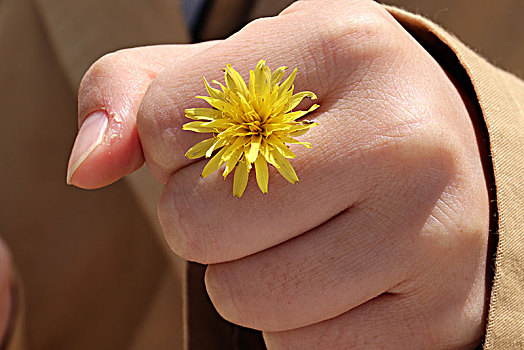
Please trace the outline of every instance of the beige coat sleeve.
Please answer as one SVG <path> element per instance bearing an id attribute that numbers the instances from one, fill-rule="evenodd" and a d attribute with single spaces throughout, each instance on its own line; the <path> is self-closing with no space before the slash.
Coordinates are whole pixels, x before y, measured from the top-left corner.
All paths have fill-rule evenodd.
<path id="1" fill-rule="evenodd" d="M 498 241 L 494 265 L 495 269 L 491 292 L 484 346 L 485 349 L 511 349 L 524 348 L 524 180 L 524 83 L 516 77 L 493 66 L 440 27 L 426 19 L 392 7 L 388 7 L 389 12 L 447 69 L 454 69 L 451 73 L 460 75 L 460 69 L 465 73 L 463 77 L 459 77 L 463 86 L 471 86 L 473 94 L 478 103 L 489 138 L 489 148 L 491 155 L 491 162 L 489 170 L 493 170 L 496 205 L 493 214 L 498 216 L 497 231 L 492 233 L 494 241 Z"/>

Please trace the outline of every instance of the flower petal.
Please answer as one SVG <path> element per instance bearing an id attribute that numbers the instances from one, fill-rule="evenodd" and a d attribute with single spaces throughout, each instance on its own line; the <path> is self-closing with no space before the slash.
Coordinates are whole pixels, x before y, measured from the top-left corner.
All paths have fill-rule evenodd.
<path id="1" fill-rule="evenodd" d="M 225 71 L 225 78 L 226 84 L 230 89 L 235 90 L 236 90 L 242 94 L 242 95 L 247 96 L 248 92 L 248 90 L 245 82 L 241 75 L 234 69 L 232 68 L 231 64 L 226 65 L 227 69 Z"/>
<path id="2" fill-rule="evenodd" d="M 219 132 L 228 128 L 229 127 L 234 125 L 231 121 L 231 120 L 224 118 L 220 118 L 222 119 L 217 119 L 210 122 L 208 122 L 202 125 L 203 127 L 212 128 L 218 132 Z"/>
<path id="3" fill-rule="evenodd" d="M 297 131 L 303 130 L 305 129 L 309 130 L 309 129 L 318 125 L 319 124 L 315 122 L 303 121 L 299 124 L 298 124 L 291 126 L 288 130 L 289 133 L 294 133 Z"/>
<path id="4" fill-rule="evenodd" d="M 212 153 L 215 149 L 219 149 L 227 145 L 228 143 L 229 142 L 225 139 L 221 139 L 217 138 L 216 142 L 208 149 L 205 155 L 206 159 L 207 158 L 211 157 Z"/>
<path id="5" fill-rule="evenodd" d="M 270 152 L 276 162 L 275 166 L 281 175 L 287 180 L 291 183 L 293 183 L 293 184 L 298 181 L 298 178 L 290 162 L 281 154 L 276 150 L 274 150 Z"/>
<path id="6" fill-rule="evenodd" d="M 211 121 L 216 119 L 221 116 L 222 112 L 218 110 L 210 108 L 192 108 L 190 109 L 186 109 L 185 112 L 185 116 L 190 119 L 197 120 L 204 120 Z"/>
<path id="7" fill-rule="evenodd" d="M 287 108 L 283 111 L 286 112 L 293 110 L 304 98 L 318 99 L 317 98 L 317 96 L 312 92 L 308 91 L 304 91 L 293 95 L 289 101 Z"/>
<path id="8" fill-rule="evenodd" d="M 226 112 L 226 111 L 230 111 L 232 106 L 225 101 L 220 99 L 213 98 L 208 96 L 196 96 L 196 98 L 202 99 L 208 103 L 212 106 L 218 109 L 218 110 Z"/>
<path id="9" fill-rule="evenodd" d="M 311 143 L 307 142 L 302 142 L 295 139 L 291 137 L 287 136 L 279 136 L 280 140 L 281 140 L 286 143 L 295 144 L 299 144 L 305 146 L 306 148 L 310 148 L 312 147 Z"/>
<path id="10" fill-rule="evenodd" d="M 295 68 L 288 78 L 280 85 L 279 90 L 279 94 L 281 95 L 286 92 L 290 89 L 295 79 L 297 72 L 297 68 Z"/>
<path id="11" fill-rule="evenodd" d="M 250 168 L 244 158 L 239 162 L 239 163 L 235 171 L 234 178 L 233 191 L 233 195 L 239 198 L 242 196 L 247 185 L 250 169 Z"/>
<path id="12" fill-rule="evenodd" d="M 189 159 L 196 159 L 201 157 L 205 155 L 208 149 L 214 145 L 217 139 L 215 138 L 211 138 L 202 141 L 198 143 L 192 147 L 186 152 L 185 156 Z"/>
<path id="13" fill-rule="evenodd" d="M 278 124 L 283 123 L 285 124 L 290 123 L 317 109 L 320 106 L 317 104 L 312 105 L 307 111 L 300 111 L 290 112 L 285 114 L 281 114 L 276 117 L 272 118 L 270 121 L 270 123 Z"/>
<path id="14" fill-rule="evenodd" d="M 241 149 L 243 151 L 244 146 L 250 142 L 250 137 L 240 136 L 242 137 L 237 137 L 228 149 L 224 154 L 223 157 L 225 161 L 229 160 L 237 149 Z M 229 140 L 232 141 L 234 140 Z"/>
<path id="15" fill-rule="evenodd" d="M 272 154 L 271 153 L 271 148 L 265 139 L 262 139 L 261 145 L 260 148 L 260 153 L 263 155 L 267 162 L 273 165 L 277 164 L 276 163 Z"/>
<path id="16" fill-rule="evenodd" d="M 222 156 L 227 148 L 222 148 L 216 155 L 211 158 L 204 168 L 201 176 L 204 178 L 208 176 L 212 173 L 219 169 L 225 162 L 222 158 Z"/>
<path id="17" fill-rule="evenodd" d="M 284 66 L 278 68 L 273 72 L 271 80 L 271 88 L 275 88 L 276 84 L 279 84 L 286 71 L 288 67 Z"/>
<path id="18" fill-rule="evenodd" d="M 252 135 L 251 138 L 250 142 L 250 146 L 248 150 L 245 155 L 246 159 L 249 163 L 254 163 L 258 156 L 262 137 L 261 135 Z"/>
<path id="19" fill-rule="evenodd" d="M 183 125 L 181 129 L 191 131 L 202 133 L 211 133 L 215 131 L 215 130 L 216 129 L 207 127 L 204 124 L 207 122 L 200 121 L 196 121 L 194 122 L 190 122 Z"/>
<path id="20" fill-rule="evenodd" d="M 276 131 L 286 131 L 290 129 L 293 125 L 292 124 L 284 123 L 268 123 L 268 125 L 266 125 L 265 129 L 268 134 L 272 133 Z"/>
<path id="21" fill-rule="evenodd" d="M 230 172 L 234 169 L 242 155 L 243 155 L 244 149 L 242 148 L 237 148 L 231 155 L 228 160 L 224 171 L 223 174 L 224 179 L 227 177 Z"/>
<path id="22" fill-rule="evenodd" d="M 221 91 L 217 89 L 211 87 L 207 81 L 205 77 L 203 77 L 204 83 L 207 91 L 210 97 L 216 99 L 224 100 L 225 96 L 224 92 Z"/>
<path id="23" fill-rule="evenodd" d="M 269 182 L 268 167 L 267 162 L 262 154 L 259 154 L 254 164 L 255 164 L 256 177 L 257 183 L 262 193 L 268 193 L 268 180 Z"/>
<path id="24" fill-rule="evenodd" d="M 263 89 L 265 88 L 266 82 L 265 73 L 264 75 L 265 67 L 265 60 L 260 60 L 257 64 L 254 71 L 254 75 L 255 79 L 254 84 L 255 94 L 258 98 L 260 96 Z"/>
<path id="25" fill-rule="evenodd" d="M 279 91 L 279 97 L 277 101 L 273 104 L 271 112 L 272 115 L 278 115 L 284 112 L 284 111 L 287 106 L 289 101 L 293 94 L 294 86 L 291 86 L 290 90 L 282 94 L 281 95 Z"/>
<path id="26" fill-rule="evenodd" d="M 256 76 L 254 71 L 250 69 L 249 88 L 249 95 L 248 102 L 252 105 L 255 110 L 258 110 L 258 102 L 256 96 L 256 87 L 255 89 L 256 81 Z"/>
<path id="27" fill-rule="evenodd" d="M 309 127 L 308 129 L 305 129 L 297 131 L 291 132 L 289 135 L 292 137 L 297 137 L 301 136 L 305 134 L 309 131 Z"/>
<path id="28" fill-rule="evenodd" d="M 267 139 L 267 142 L 277 150 L 278 150 L 279 154 L 282 154 L 284 157 L 289 158 L 295 158 L 296 156 L 279 138 L 273 135 L 269 135 Z"/>

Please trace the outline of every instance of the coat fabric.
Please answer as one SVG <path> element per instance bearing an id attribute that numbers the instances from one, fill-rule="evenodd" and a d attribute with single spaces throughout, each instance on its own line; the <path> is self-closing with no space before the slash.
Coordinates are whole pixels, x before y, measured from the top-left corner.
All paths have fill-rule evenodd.
<path id="1" fill-rule="evenodd" d="M 33 349 L 263 349 L 260 333 L 235 326 L 221 319 L 213 309 L 203 286 L 204 266 L 186 263 L 169 252 L 160 232 L 153 208 L 159 187 L 144 170 L 104 190 L 85 192 L 65 185 L 65 166 L 76 129 L 75 91 L 84 72 L 101 55 L 121 47 L 190 41 L 176 2 L 172 0 L 156 0 L 109 3 L 103 0 L 68 1 L 54 0 L 0 0 L 0 103 L 3 113 L 0 140 L 4 171 L 0 173 L 3 201 L 0 210 L 0 232 L 11 250 L 18 274 L 13 293 L 13 312 L 4 348 L 10 350 Z M 389 11 L 460 84 L 482 116 L 476 123 L 482 143 L 490 157 L 486 161 L 486 174 L 492 185 L 493 214 L 491 238 L 495 250 L 493 279 L 484 349 L 507 349 L 524 348 L 524 252 L 524 219 L 524 182 L 520 179 L 524 171 L 524 82 L 485 61 L 453 36 L 426 19 L 389 6 Z M 105 16 L 96 16 L 103 7 Z"/>

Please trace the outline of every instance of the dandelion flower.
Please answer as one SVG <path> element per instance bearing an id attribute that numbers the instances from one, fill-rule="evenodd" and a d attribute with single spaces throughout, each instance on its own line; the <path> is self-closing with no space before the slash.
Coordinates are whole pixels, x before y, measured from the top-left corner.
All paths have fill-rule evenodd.
<path id="1" fill-rule="evenodd" d="M 203 179 L 226 164 L 223 174 L 224 180 L 235 168 L 233 190 L 233 195 L 240 198 L 246 187 L 250 171 L 254 165 L 258 186 L 263 193 L 268 193 L 268 163 L 274 166 L 283 177 L 291 183 L 297 182 L 298 178 L 289 160 L 296 157 L 286 144 L 300 144 L 310 149 L 311 143 L 298 141 L 294 137 L 302 135 L 318 123 L 297 120 L 320 106 L 315 104 L 306 111 L 292 111 L 305 98 L 317 98 L 313 92 L 306 91 L 293 94 L 297 68 L 281 83 L 287 67 L 281 67 L 272 72 L 265 64 L 265 60 L 260 60 L 254 70 L 250 71 L 249 83 L 247 85 L 239 73 L 228 64 L 225 73 L 225 85 L 213 80 L 222 90 L 211 87 L 204 76 L 204 83 L 209 96 L 198 96 L 214 108 L 193 108 L 185 110 L 185 117 L 194 120 L 183 125 L 183 129 L 200 133 L 213 133 L 212 137 L 198 143 L 188 150 L 185 156 L 191 160 L 202 157 L 211 158 L 204 168 L 202 174 Z"/>

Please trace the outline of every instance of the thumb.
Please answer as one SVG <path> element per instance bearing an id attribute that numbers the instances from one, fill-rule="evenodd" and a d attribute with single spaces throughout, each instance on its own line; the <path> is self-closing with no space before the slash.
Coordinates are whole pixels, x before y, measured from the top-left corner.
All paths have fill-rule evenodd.
<path id="1" fill-rule="evenodd" d="M 136 127 L 136 116 L 144 94 L 152 80 L 163 70 L 215 44 L 215 41 L 191 45 L 164 45 L 121 50 L 103 57 L 93 64 L 84 76 L 80 85 L 78 99 L 78 115 L 80 128 L 73 147 L 69 161 L 67 173 L 67 183 L 86 189 L 91 189 L 105 186 L 140 168 L 144 161 L 142 149 Z"/>

